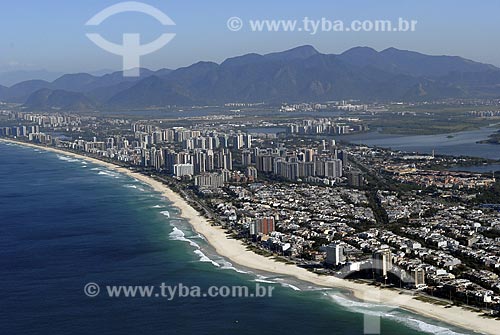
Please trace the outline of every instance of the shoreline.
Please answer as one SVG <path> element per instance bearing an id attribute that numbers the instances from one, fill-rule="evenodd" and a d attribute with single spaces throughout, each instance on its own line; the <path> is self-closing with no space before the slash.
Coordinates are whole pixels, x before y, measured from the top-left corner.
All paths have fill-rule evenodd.
<path id="1" fill-rule="evenodd" d="M 363 301 L 385 305 L 392 306 L 409 311 L 418 315 L 465 329 L 486 334 L 497 334 L 500 323 L 495 319 L 483 317 L 477 313 L 455 306 L 449 308 L 413 299 L 413 295 L 401 294 L 397 291 L 389 290 L 345 280 L 331 276 L 321 276 L 299 267 L 279 262 L 247 250 L 246 246 L 239 240 L 227 238 L 225 231 L 219 227 L 213 226 L 181 197 L 166 185 L 150 177 L 123 167 L 94 158 L 56 148 L 6 139 L 0 139 L 0 142 L 9 143 L 35 148 L 85 160 L 136 179 L 148 185 L 154 190 L 172 202 L 172 206 L 178 208 L 180 212 L 179 216 L 187 220 L 196 232 L 204 236 L 209 244 L 213 247 L 218 254 L 239 265 L 256 270 L 288 276 L 320 286 L 351 291 L 355 298 Z"/>

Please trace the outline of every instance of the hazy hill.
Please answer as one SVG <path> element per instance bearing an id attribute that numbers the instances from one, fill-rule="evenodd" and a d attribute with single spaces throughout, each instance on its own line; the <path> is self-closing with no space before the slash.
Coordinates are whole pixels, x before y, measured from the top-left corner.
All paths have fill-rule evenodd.
<path id="1" fill-rule="evenodd" d="M 141 76 L 136 78 L 123 77 L 121 71 L 99 76 L 84 73 L 64 75 L 53 81 L 32 80 L 19 83 L 8 88 L 0 86 L 0 100 L 25 103 L 28 108 L 48 108 L 65 106 L 135 108 L 155 106 L 264 101 L 268 102 L 321 101 L 340 99 L 381 100 L 410 100 L 458 98 L 500 97 L 500 68 L 454 56 L 432 56 L 419 53 L 391 48 L 379 52 L 367 47 L 355 47 L 339 55 L 321 53 L 307 45 L 284 51 L 261 55 L 253 53 L 227 59 L 220 64 L 212 62 L 199 62 L 192 65 L 174 70 L 163 69 L 156 71 L 141 68 Z M 48 95 L 49 90 L 54 96 Z"/>

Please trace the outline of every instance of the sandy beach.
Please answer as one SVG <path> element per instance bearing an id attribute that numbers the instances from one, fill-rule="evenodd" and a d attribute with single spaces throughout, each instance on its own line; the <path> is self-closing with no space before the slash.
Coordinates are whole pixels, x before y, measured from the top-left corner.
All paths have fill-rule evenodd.
<path id="1" fill-rule="evenodd" d="M 189 221 L 195 231 L 203 235 L 215 249 L 217 253 L 233 262 L 242 266 L 262 271 L 294 277 L 300 280 L 312 283 L 319 286 L 330 287 L 350 290 L 358 299 L 390 306 L 394 306 L 411 311 L 417 314 L 467 329 L 486 334 L 499 334 L 500 322 L 490 318 L 485 318 L 474 312 L 455 306 L 448 308 L 416 300 L 409 295 L 400 294 L 396 291 L 382 289 L 329 276 L 320 276 L 299 267 L 275 261 L 247 250 L 241 241 L 227 238 L 225 232 L 220 228 L 212 226 L 192 207 L 179 195 L 162 183 L 152 178 L 100 160 L 54 148 L 8 140 L 0 139 L 0 141 L 13 143 L 45 150 L 68 156 L 76 157 L 124 174 L 128 175 L 149 185 L 163 196 L 171 201 L 181 212 L 180 216 Z"/>

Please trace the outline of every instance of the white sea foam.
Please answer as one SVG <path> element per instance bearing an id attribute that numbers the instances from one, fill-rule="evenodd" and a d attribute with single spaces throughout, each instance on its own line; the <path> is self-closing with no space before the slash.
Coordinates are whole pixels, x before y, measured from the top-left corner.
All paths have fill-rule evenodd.
<path id="1" fill-rule="evenodd" d="M 339 294 L 335 294 L 325 293 L 327 295 L 331 298 L 338 304 L 350 310 L 361 313 L 365 310 L 369 310 L 371 311 L 376 310 L 380 311 L 383 310 L 385 311 L 394 310 L 398 308 L 397 306 L 393 306 L 382 304 L 380 304 L 349 299 Z"/>
<path id="2" fill-rule="evenodd" d="M 331 291 L 331 288 L 324 287 L 308 286 L 307 289 L 311 291 Z"/>
<path id="3" fill-rule="evenodd" d="M 178 228 L 174 226 L 172 231 L 169 235 L 170 239 L 173 240 L 181 241 L 189 243 L 192 246 L 196 248 L 193 252 L 199 256 L 201 262 L 207 262 L 211 263 L 216 267 L 221 268 L 221 264 L 220 264 L 215 261 L 211 259 L 200 250 L 200 246 L 190 239 L 197 236 L 195 236 L 187 238 L 186 237 L 184 232 Z"/>
<path id="4" fill-rule="evenodd" d="M 136 189 L 140 191 L 144 192 L 146 191 L 142 188 L 136 185 L 130 184 L 126 184 L 122 186 L 125 186 L 123 187 L 129 188 Z"/>
<path id="5" fill-rule="evenodd" d="M 205 237 L 202 235 L 198 233 L 197 236 L 197 238 L 199 238 L 205 241 L 207 241 Z"/>
<path id="6" fill-rule="evenodd" d="M 202 235 L 198 233 L 197 235 L 189 237 L 192 239 L 200 239 L 206 241 L 206 238 Z"/>
<path id="7" fill-rule="evenodd" d="M 263 275 L 257 274 L 256 273 L 256 278 L 251 281 L 263 283 L 275 284 L 278 284 L 278 282 L 272 280 L 271 281 L 269 277 Z"/>
<path id="8" fill-rule="evenodd" d="M 100 171 L 100 169 L 96 167 L 90 169 L 93 171 Z"/>
<path id="9" fill-rule="evenodd" d="M 270 281 L 272 280 L 260 279 L 255 279 L 252 281 L 256 282 L 261 283 L 276 284 L 278 282 Z"/>
<path id="10" fill-rule="evenodd" d="M 168 218 L 170 218 L 170 215 L 169 211 L 163 211 L 159 213 L 167 217 Z"/>
<path id="11" fill-rule="evenodd" d="M 338 304 L 354 312 L 366 315 L 377 316 L 395 321 L 411 328 L 428 333 L 438 335 L 465 335 L 465 334 L 454 331 L 444 327 L 428 323 L 424 321 L 409 317 L 393 306 L 351 300 L 343 297 L 337 294 L 332 294 L 324 293 L 331 298 Z"/>
<path id="12" fill-rule="evenodd" d="M 205 255 L 202 251 L 198 249 L 199 250 L 194 250 L 194 253 L 198 255 L 200 257 L 200 261 L 203 262 L 208 262 L 212 263 L 215 267 L 220 267 L 220 265 L 216 262 L 211 259 Z"/>
<path id="13" fill-rule="evenodd" d="M 176 224 L 180 224 L 182 221 L 178 219 L 170 219 L 170 226 L 175 227 L 177 227 Z"/>
<path id="14" fill-rule="evenodd" d="M 296 286 L 292 285 L 288 283 L 280 283 L 283 287 L 290 288 L 296 291 L 301 291 L 301 289 Z"/>
<path id="15" fill-rule="evenodd" d="M 223 259 L 220 259 L 218 262 L 221 267 L 221 269 L 230 270 L 240 273 L 247 274 L 248 272 L 241 270 L 233 266 L 233 264 Z"/>
<path id="16" fill-rule="evenodd" d="M 81 161 L 75 158 L 69 157 L 67 156 L 57 155 L 58 158 L 63 161 L 70 162 L 81 162 Z"/>
<path id="17" fill-rule="evenodd" d="M 410 327 L 415 328 L 424 332 L 432 334 L 441 335 L 465 335 L 465 334 L 453 331 L 447 328 L 427 323 L 421 320 L 410 318 L 402 317 L 398 317 L 397 321 L 402 323 Z"/>
<path id="18" fill-rule="evenodd" d="M 192 246 L 198 249 L 201 247 L 198 244 L 187 238 L 185 236 L 184 232 L 179 229 L 176 227 L 174 227 L 172 232 L 169 235 L 170 239 L 172 240 L 176 240 L 186 242 L 190 244 Z"/>
<path id="19" fill-rule="evenodd" d="M 104 170 L 106 171 L 99 171 L 98 174 L 100 175 L 104 175 L 116 178 L 119 178 L 117 174 L 110 171 Z"/>
<path id="20" fill-rule="evenodd" d="M 185 239 L 185 235 L 184 232 L 176 227 L 174 227 L 172 232 L 168 235 L 172 238 L 177 238 L 177 239 L 181 238 Z"/>
<path id="21" fill-rule="evenodd" d="M 152 206 L 152 208 L 164 208 L 164 206 L 159 205 L 156 205 Z"/>

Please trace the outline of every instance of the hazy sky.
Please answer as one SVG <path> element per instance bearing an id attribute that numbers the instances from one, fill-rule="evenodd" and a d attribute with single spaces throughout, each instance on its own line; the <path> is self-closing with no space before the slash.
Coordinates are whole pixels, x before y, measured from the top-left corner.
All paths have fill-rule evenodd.
<path id="1" fill-rule="evenodd" d="M 201 60 L 221 61 L 225 58 L 251 52 L 264 53 L 282 50 L 304 44 L 311 44 L 324 53 L 339 53 L 355 46 L 369 46 L 379 50 L 389 47 L 419 51 L 424 53 L 456 55 L 500 66 L 499 38 L 500 32 L 500 0 L 307 0 L 250 0 L 246 1 L 226 0 L 143 0 L 164 12 L 175 22 L 175 26 L 165 27 L 149 16 L 138 13 L 125 13 L 111 17 L 98 27 L 85 27 L 85 22 L 107 6 L 121 2 L 116 0 L 2 0 L 0 16 L 0 70 L 17 69 L 46 69 L 52 71 L 74 72 L 104 69 L 120 69 L 121 57 L 103 51 L 86 38 L 85 33 L 97 32 L 110 41 L 121 42 L 122 33 L 140 33 L 144 42 L 152 41 L 164 32 L 176 32 L 176 37 L 160 51 L 142 58 L 142 66 L 152 68 L 177 68 Z M 383 19 L 396 20 L 401 17 L 418 21 L 416 32 L 318 32 L 315 36 L 305 32 L 250 32 L 247 24 L 249 19 L 292 19 L 301 20 L 306 16 L 317 21 L 323 17 L 333 20 L 370 20 Z M 239 16 L 245 24 L 240 32 L 229 31 L 226 24 L 228 17 Z"/>

